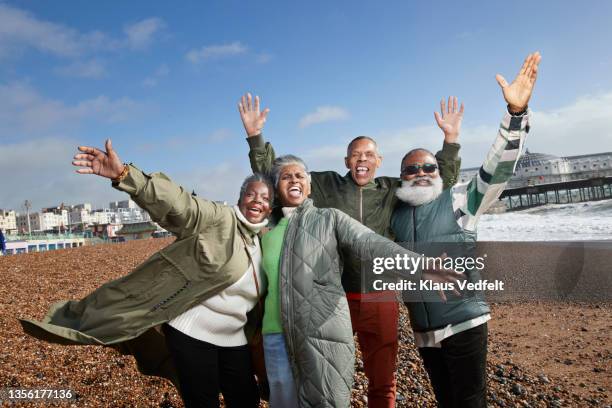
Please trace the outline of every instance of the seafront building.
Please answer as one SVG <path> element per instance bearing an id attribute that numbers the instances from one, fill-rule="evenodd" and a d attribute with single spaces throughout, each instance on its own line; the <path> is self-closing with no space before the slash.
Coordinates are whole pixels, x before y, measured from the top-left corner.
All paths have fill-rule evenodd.
<path id="1" fill-rule="evenodd" d="M 86 244 L 86 237 L 82 234 L 71 234 L 42 234 L 31 236 L 25 236 L 19 235 L 15 236 L 7 235 L 6 250 L 7 255 L 18 254 L 32 252 L 42 252 L 54 250 L 80 247 Z"/>
<path id="2" fill-rule="evenodd" d="M 574 156 L 560 157 L 548 154 L 530 152 L 528 148 L 517 164 L 515 173 L 509 182 L 507 188 L 523 187 L 536 185 L 612 176 L 612 152 Z M 475 173 L 479 171 L 479 167 L 461 169 L 460 176 L 460 182 L 469 181 Z"/>
<path id="3" fill-rule="evenodd" d="M 44 208 L 39 212 L 32 212 L 28 211 L 24 214 L 19 214 L 12 210 L 0 210 L 0 226 L 6 234 L 7 242 L 7 254 L 12 254 L 53 250 L 70 248 L 105 242 L 120 242 L 130 239 L 167 236 L 167 232 L 151 221 L 149 214 L 137 206 L 135 202 L 131 200 L 109 202 L 109 208 L 93 210 L 91 203 L 85 203 L 69 206 L 62 204 L 56 207 Z"/>
<path id="4" fill-rule="evenodd" d="M 544 204 L 551 202 L 555 203 L 585 201 L 612 198 L 612 152 L 560 157 L 549 154 L 531 152 L 527 149 L 525 153 L 518 162 L 514 173 L 501 197 L 509 208 L 521 207 Z M 461 169 L 459 182 L 467 182 L 479 171 L 479 167 Z"/>
<path id="5" fill-rule="evenodd" d="M 6 210 L 0 209 L 0 229 L 5 232 L 11 233 L 15 233 L 17 231 L 16 214 L 14 210 Z"/>

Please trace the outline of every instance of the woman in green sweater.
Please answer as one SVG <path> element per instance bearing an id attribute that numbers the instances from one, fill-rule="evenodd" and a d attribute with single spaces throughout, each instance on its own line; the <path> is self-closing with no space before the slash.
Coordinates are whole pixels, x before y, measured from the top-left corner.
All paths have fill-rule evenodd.
<path id="1" fill-rule="evenodd" d="M 354 343 L 348 305 L 341 283 L 341 250 L 363 259 L 371 259 L 375 257 L 420 256 L 402 248 L 391 241 L 375 233 L 339 210 L 315 208 L 308 196 L 311 190 L 310 177 L 305 162 L 294 156 L 288 155 L 277 158 L 272 169 L 272 176 L 283 214 L 276 211 L 275 227 L 263 237 L 263 265 L 267 279 L 267 292 L 263 322 L 264 351 L 270 391 L 270 404 L 272 408 L 287 407 L 349 407 L 354 367 Z M 458 275 L 452 271 L 417 271 L 404 278 L 413 280 L 428 279 L 438 282 L 455 282 Z"/>

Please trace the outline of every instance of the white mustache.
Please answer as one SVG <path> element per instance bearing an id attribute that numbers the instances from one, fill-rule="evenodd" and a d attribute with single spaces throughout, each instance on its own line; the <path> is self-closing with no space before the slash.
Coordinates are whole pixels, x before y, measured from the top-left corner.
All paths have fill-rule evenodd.
<path id="1" fill-rule="evenodd" d="M 425 176 L 418 176 L 414 178 L 415 179 L 409 181 L 409 185 L 412 186 L 413 186 L 419 181 L 424 180 L 428 181 L 429 185 L 431 185 L 433 184 L 431 176 L 423 175 Z"/>

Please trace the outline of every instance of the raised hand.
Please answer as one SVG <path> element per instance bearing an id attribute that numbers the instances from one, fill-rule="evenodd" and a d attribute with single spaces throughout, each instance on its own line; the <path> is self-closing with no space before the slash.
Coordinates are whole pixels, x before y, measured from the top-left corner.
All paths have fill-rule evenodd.
<path id="1" fill-rule="evenodd" d="M 270 110 L 267 108 L 262 112 L 260 112 L 260 103 L 259 96 L 255 96 L 254 101 L 250 93 L 243 95 L 238 105 L 239 112 L 248 137 L 251 137 L 260 134 L 263 128 L 268 114 Z"/>
<path id="2" fill-rule="evenodd" d="M 81 146 L 77 149 L 83 153 L 76 154 L 72 163 L 74 166 L 81 167 L 75 171 L 80 174 L 94 174 L 111 179 L 115 179 L 120 176 L 124 169 L 124 165 L 112 147 L 111 139 L 107 139 L 105 145 L 106 152 L 93 147 Z"/>
<path id="3" fill-rule="evenodd" d="M 515 113 L 521 112 L 526 109 L 534 87 L 537 77 L 538 66 L 541 60 L 541 56 L 538 51 L 527 56 L 519 73 L 510 85 L 503 76 L 499 74 L 496 75 L 496 79 L 502 89 L 504 97 L 509 107 L 510 112 Z"/>
<path id="4" fill-rule="evenodd" d="M 457 141 L 460 131 L 462 119 L 463 119 L 464 107 L 463 102 L 458 110 L 458 102 L 457 97 L 448 96 L 448 107 L 443 98 L 440 102 L 440 113 L 434 112 L 435 119 L 438 125 L 445 135 L 445 142 L 450 143 L 454 143 Z"/>
<path id="5" fill-rule="evenodd" d="M 467 278 L 464 274 L 457 272 L 452 269 L 442 267 L 440 268 L 434 264 L 432 268 L 423 270 L 422 279 L 425 280 L 429 280 L 435 283 L 445 284 L 450 283 L 453 287 L 452 291 L 456 296 L 461 296 L 461 294 L 458 290 L 458 281 Z M 446 303 L 447 299 L 443 290 L 439 290 L 439 295 L 442 301 Z M 447 253 L 443 253 L 440 257 L 441 261 L 441 266 L 443 262 L 447 257 Z"/>

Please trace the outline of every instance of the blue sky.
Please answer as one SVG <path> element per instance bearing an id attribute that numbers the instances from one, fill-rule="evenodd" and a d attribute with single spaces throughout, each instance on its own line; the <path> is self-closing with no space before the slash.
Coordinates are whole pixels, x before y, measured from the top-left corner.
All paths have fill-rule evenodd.
<path id="1" fill-rule="evenodd" d="M 247 147 L 235 104 L 244 91 L 256 92 L 272 110 L 264 133 L 280 152 L 302 155 L 314 169 L 342 171 L 345 144 L 356 135 L 367 134 L 378 139 L 385 160 L 379 174 L 396 175 L 402 153 L 418 145 L 437 150 L 443 141 L 432 114 L 442 96 L 457 95 L 466 105 L 461 154 L 465 166 L 478 166 L 493 139 L 505 103 L 494 77 L 499 72 L 511 81 L 528 52 L 538 50 L 544 55 L 532 105 L 534 116 L 528 149 L 562 155 L 612 151 L 612 133 L 608 127 L 612 114 L 612 29 L 609 24 L 612 2 L 591 1 L 580 7 L 568 1 L 514 2 L 405 2 L 282 2 L 200 1 L 175 3 L 144 1 L 116 2 L 0 2 L 0 122 L 0 208 L 19 208 L 25 198 L 32 200 L 34 209 L 62 203 L 92 202 L 97 208 L 123 196 L 101 179 L 73 174 L 70 163 L 76 144 L 100 145 L 110 136 L 120 156 L 147 171 L 162 171 L 204 197 L 234 201 L 241 179 L 248 174 Z"/>

